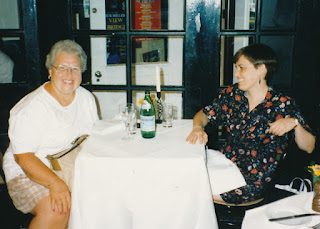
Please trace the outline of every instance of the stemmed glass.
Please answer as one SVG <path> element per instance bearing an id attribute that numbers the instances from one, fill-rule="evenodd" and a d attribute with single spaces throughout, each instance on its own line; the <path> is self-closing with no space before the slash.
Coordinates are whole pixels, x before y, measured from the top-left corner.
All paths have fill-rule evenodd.
<path id="1" fill-rule="evenodd" d="M 124 123 L 126 127 L 127 136 L 126 136 L 121 139 L 125 140 L 129 140 L 131 139 L 130 135 L 130 131 L 129 128 L 131 123 L 134 119 L 135 113 L 135 109 L 133 104 L 131 103 L 126 103 L 124 104 L 120 104 L 120 113 L 122 120 Z"/>

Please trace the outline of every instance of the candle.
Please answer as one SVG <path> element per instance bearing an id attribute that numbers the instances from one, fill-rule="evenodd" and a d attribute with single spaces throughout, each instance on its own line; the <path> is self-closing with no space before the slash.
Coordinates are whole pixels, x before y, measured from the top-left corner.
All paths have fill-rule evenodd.
<path id="1" fill-rule="evenodd" d="M 156 91 L 159 92 L 161 91 L 161 87 L 160 86 L 161 82 L 160 81 L 160 71 L 159 66 L 156 66 Z"/>

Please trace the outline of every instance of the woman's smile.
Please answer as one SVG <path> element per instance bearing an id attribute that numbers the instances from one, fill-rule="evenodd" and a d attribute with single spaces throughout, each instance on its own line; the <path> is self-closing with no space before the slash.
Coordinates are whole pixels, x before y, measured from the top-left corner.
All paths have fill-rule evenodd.
<path id="1" fill-rule="evenodd" d="M 81 82 L 82 78 L 80 68 L 80 61 L 79 57 L 75 54 L 71 54 L 62 52 L 56 54 L 54 65 L 50 70 L 49 68 L 49 73 L 51 76 L 51 81 L 50 83 L 53 89 L 52 94 L 60 103 L 67 104 L 72 101 L 75 95 L 75 91 L 79 86 Z M 62 101 L 70 101 L 66 103 Z"/>

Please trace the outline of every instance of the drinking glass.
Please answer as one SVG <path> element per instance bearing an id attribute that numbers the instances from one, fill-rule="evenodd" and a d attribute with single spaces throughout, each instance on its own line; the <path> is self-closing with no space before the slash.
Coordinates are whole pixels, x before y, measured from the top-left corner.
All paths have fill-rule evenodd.
<path id="1" fill-rule="evenodd" d="M 132 120 L 129 126 L 129 132 L 131 135 L 136 134 L 137 130 L 137 110 L 135 110 L 133 115 Z"/>
<path id="2" fill-rule="evenodd" d="M 168 103 L 165 103 L 163 109 L 163 127 L 172 127 L 173 119 L 173 105 Z"/>
<path id="3" fill-rule="evenodd" d="M 129 128 L 131 124 L 135 118 L 136 113 L 135 110 L 134 105 L 131 103 L 127 103 L 123 104 L 120 104 L 120 113 L 122 120 L 124 123 L 126 128 L 126 132 L 127 132 L 126 136 L 121 139 L 125 140 L 129 140 L 131 139 L 130 135 L 130 131 Z"/>

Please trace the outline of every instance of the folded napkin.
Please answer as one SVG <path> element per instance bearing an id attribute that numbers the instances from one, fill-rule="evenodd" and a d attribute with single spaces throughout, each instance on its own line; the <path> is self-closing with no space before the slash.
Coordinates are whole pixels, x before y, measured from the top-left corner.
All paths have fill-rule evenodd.
<path id="1" fill-rule="evenodd" d="M 207 167 L 211 186 L 212 194 L 219 194 L 230 191 L 232 190 L 246 185 L 246 182 L 237 166 L 223 155 L 220 151 L 212 150 L 207 148 Z"/>

